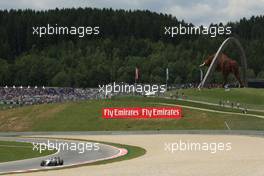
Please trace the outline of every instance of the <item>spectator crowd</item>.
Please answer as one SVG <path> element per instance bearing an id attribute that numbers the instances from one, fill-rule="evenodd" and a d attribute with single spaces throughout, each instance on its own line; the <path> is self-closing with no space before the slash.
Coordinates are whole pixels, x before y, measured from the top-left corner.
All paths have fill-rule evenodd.
<path id="1" fill-rule="evenodd" d="M 5 86 L 7 87 L 0 87 L 0 104 L 17 105 L 32 105 L 34 104 L 53 103 L 69 101 L 74 101 L 92 99 L 97 99 L 104 98 L 104 96 L 99 93 L 98 89 L 94 88 L 88 88 L 84 89 L 80 88 L 67 88 L 45 87 L 9 87 Z"/>

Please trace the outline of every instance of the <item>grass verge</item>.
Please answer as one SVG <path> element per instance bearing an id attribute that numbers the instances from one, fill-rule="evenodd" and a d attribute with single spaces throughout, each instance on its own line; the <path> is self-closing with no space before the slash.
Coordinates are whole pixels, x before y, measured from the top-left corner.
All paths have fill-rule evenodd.
<path id="1" fill-rule="evenodd" d="M 70 166 L 59 168 L 52 168 L 52 170 L 59 170 L 72 168 L 88 166 L 96 165 L 109 164 L 114 162 L 118 162 L 133 159 L 142 156 L 145 154 L 146 154 L 146 150 L 143 148 L 136 146 L 122 144 L 116 143 L 107 142 L 90 140 L 79 139 L 67 138 L 52 138 L 52 137 L 48 139 L 67 140 L 77 141 L 94 142 L 110 145 L 119 148 L 123 148 L 127 149 L 128 153 L 127 154 L 120 157 L 111 159 L 94 162 L 92 163 L 82 164 L 74 166 Z M 30 172 L 46 172 L 50 170 L 48 169 L 45 170 L 33 171 Z M 39 138 L 43 138 L 47 139 L 46 137 L 37 137 Z M 34 138 L 36 137 L 32 137 L 30 138 Z M 4 173 L 3 175 L 5 175 Z"/>
<path id="2" fill-rule="evenodd" d="M 264 130 L 264 119 L 254 116 L 244 115 L 241 110 L 235 108 L 233 109 L 199 103 L 165 99 L 161 98 L 131 97 L 116 97 L 109 100 L 93 100 L 78 102 L 73 102 L 57 104 L 52 104 L 36 105 L 8 110 L 0 111 L 0 131 L 82 131 L 122 131 L 145 130 L 227 130 L 226 122 L 232 130 Z M 109 107 L 142 107 L 163 106 L 162 103 L 166 104 L 179 105 L 207 109 L 212 111 L 205 111 L 184 107 L 183 112 L 184 117 L 180 120 L 172 119 L 102 119 L 102 108 Z M 264 112 L 252 112 L 249 109 L 248 114 L 252 114 L 264 116 Z M 226 114 L 214 112 L 213 111 L 219 111 L 226 112 Z M 256 99 L 256 101 L 262 102 L 263 100 Z"/>
<path id="3" fill-rule="evenodd" d="M 56 152 L 54 149 L 54 151 L 50 151 L 46 150 L 41 153 L 32 150 L 32 144 L 28 143 L 8 141 L 0 141 L 0 162 L 6 162 L 20 160 L 26 159 L 39 157 L 43 156 L 50 155 Z"/>

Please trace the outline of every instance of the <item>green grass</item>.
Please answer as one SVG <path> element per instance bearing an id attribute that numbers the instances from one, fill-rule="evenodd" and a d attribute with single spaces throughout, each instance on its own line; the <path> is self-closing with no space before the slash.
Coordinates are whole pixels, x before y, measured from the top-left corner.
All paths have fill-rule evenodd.
<path id="1" fill-rule="evenodd" d="M 147 151 L 143 148 L 136 146 L 127 145 L 123 144 L 112 143 L 100 141 L 91 141 L 93 142 L 97 142 L 114 146 L 119 148 L 123 148 L 127 149 L 128 153 L 126 155 L 116 158 L 108 160 L 99 161 L 94 163 L 89 164 L 91 165 L 106 164 L 108 164 L 109 163 L 121 161 L 126 160 L 128 160 L 139 157 L 145 154 L 146 152 Z"/>
<path id="2" fill-rule="evenodd" d="M 0 131 L 97 131 L 132 130 L 192 130 L 197 129 L 216 130 L 227 129 L 225 123 L 226 121 L 231 129 L 240 130 L 264 130 L 264 119 L 248 116 L 225 114 L 221 114 L 212 112 L 208 112 L 183 108 L 183 118 L 179 120 L 171 119 L 104 119 L 101 117 L 102 113 L 102 108 L 107 107 L 133 107 L 162 106 L 158 103 L 165 103 L 183 105 L 229 112 L 234 112 L 241 113 L 239 110 L 195 103 L 157 98 L 129 97 L 120 97 L 110 100 L 95 100 L 71 103 L 42 105 L 38 105 L 25 107 L 8 110 L 0 111 L 0 118 L 1 122 L 0 127 Z M 258 112 L 248 112 L 251 114 L 255 114 L 264 115 L 264 113 Z M 256 101 L 262 102 L 264 100 L 260 100 L 255 96 Z M 218 89 L 215 91 L 225 91 L 222 89 Z"/>
<path id="3" fill-rule="evenodd" d="M 0 104 L 0 110 L 7 108 L 8 106 L 4 104 Z"/>
<path id="4" fill-rule="evenodd" d="M 229 100 L 231 102 L 239 102 L 242 106 L 246 106 L 248 108 L 252 108 L 257 109 L 264 110 L 264 89 L 244 88 L 234 88 L 229 90 L 231 91 L 226 91 L 222 88 L 219 88 L 215 89 L 203 89 L 200 91 L 197 89 L 183 89 L 175 91 L 170 91 L 166 93 L 167 96 L 171 95 L 169 94 L 175 95 L 176 92 L 178 92 L 180 96 L 183 92 L 187 97 L 187 98 L 193 100 L 204 101 L 218 104 L 220 100 L 224 100 L 225 101 Z"/>
<path id="5" fill-rule="evenodd" d="M 136 146 L 122 144 L 116 143 L 107 142 L 101 141 L 87 140 L 72 138 L 52 138 L 52 137 L 48 139 L 68 140 L 82 141 L 99 143 L 104 144 L 110 145 L 119 148 L 123 148 L 127 150 L 128 152 L 127 154 L 116 158 L 99 161 L 73 166 L 68 166 L 67 168 L 72 168 L 85 166 L 98 165 L 111 163 L 116 162 L 133 159 L 144 155 L 147 151 L 143 148 Z M 52 170 L 57 170 L 66 169 L 62 167 L 61 167 L 59 167 Z M 42 170 L 37 170 L 35 171 L 31 171 L 34 172 L 39 172 Z M 44 137 L 37 137 L 40 138 L 46 138 Z M 34 138 L 33 136 L 32 138 Z"/>
<path id="6" fill-rule="evenodd" d="M 146 150 L 144 148 L 136 146 L 129 145 L 116 143 L 100 141 L 90 140 L 79 139 L 73 138 L 48 138 L 51 139 L 70 140 L 78 141 L 82 141 L 98 143 L 110 145 L 119 148 L 123 148 L 127 150 L 128 152 L 127 154 L 120 157 L 99 161 L 94 162 L 86 164 L 84 164 L 85 166 L 89 165 L 93 165 L 106 164 L 120 161 L 127 160 L 128 160 L 142 156 L 146 153 Z M 74 165 L 73 167 L 75 167 Z"/>
<path id="7" fill-rule="evenodd" d="M 33 148 L 32 144 L 28 143 L 18 142 L 0 141 L 0 162 L 5 162 L 19 160 L 32 158 L 44 156 L 52 154 L 56 152 L 57 151 L 50 151 L 46 150 L 41 153 L 37 152 L 39 151 L 34 151 L 32 150 Z"/>

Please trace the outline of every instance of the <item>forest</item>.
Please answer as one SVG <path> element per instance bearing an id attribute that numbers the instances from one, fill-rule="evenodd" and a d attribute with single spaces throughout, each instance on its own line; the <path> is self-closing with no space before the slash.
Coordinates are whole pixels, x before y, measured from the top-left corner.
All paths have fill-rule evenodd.
<path id="1" fill-rule="evenodd" d="M 184 35 L 173 38 L 164 35 L 164 26 L 169 26 L 189 23 L 170 15 L 143 10 L 122 10 L 87 8 L 58 9 L 41 11 L 29 10 L 0 10 L 0 86 L 8 85 L 25 86 L 29 85 L 34 86 L 77 87 L 96 87 L 100 84 L 106 84 L 112 82 L 122 82 L 133 83 L 135 78 L 135 67 L 140 69 L 140 83 L 166 83 L 166 68 L 170 69 L 168 84 L 191 83 L 198 83 L 200 78 L 199 66 L 207 56 L 215 53 L 220 45 L 228 36 L 218 36 L 214 38 L 204 35 Z M 264 16 L 253 16 L 248 19 L 244 18 L 224 25 L 232 27 L 232 35 L 240 40 L 245 50 L 248 61 L 248 78 L 255 79 L 264 79 Z M 48 24 L 62 26 L 100 26 L 100 34 L 80 38 L 72 35 L 49 35 L 41 37 L 32 34 L 32 26 L 45 26 Z M 239 54 L 234 46 L 230 46 L 225 52 L 232 58 L 239 61 Z M 218 81 L 222 78 L 218 75 L 213 81 Z M 218 27 L 223 24 L 210 24 Z"/>

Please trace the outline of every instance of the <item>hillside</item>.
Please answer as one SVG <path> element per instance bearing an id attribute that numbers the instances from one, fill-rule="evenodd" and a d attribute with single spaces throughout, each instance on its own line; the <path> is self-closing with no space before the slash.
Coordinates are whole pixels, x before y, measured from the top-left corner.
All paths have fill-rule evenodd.
<path id="1" fill-rule="evenodd" d="M 229 127 L 234 130 L 263 130 L 264 124 L 264 112 L 254 112 L 249 110 L 247 114 L 243 114 L 239 109 L 224 108 L 216 106 L 197 103 L 187 102 L 176 100 L 170 100 L 158 98 L 128 97 L 119 97 L 109 100 L 94 100 L 79 102 L 56 104 L 36 105 L 6 110 L 0 110 L 0 118 L 1 122 L 0 129 L 3 131 L 100 131 L 123 130 L 198 130 L 202 129 L 207 130 L 222 130 L 227 129 L 225 123 L 228 123 Z M 173 106 L 175 105 L 179 105 L 183 107 L 183 118 L 179 120 L 173 119 L 102 119 L 102 108 L 107 107 L 142 107 L 165 106 Z M 250 107 L 255 107 L 252 103 Z M 246 103 L 250 104 L 250 100 Z"/>
<path id="2" fill-rule="evenodd" d="M 148 11 L 132 11 L 105 9 L 80 8 L 78 9 L 59 9 L 43 11 L 25 10 L 20 10 L 0 11 L 0 85 L 32 85 L 88 87 L 94 86 L 115 81 L 120 81 L 132 83 L 134 80 L 134 70 L 137 66 L 141 71 L 142 75 L 141 82 L 154 83 L 165 83 L 165 70 L 168 66 L 170 72 L 169 84 L 191 82 L 199 82 L 199 70 L 198 66 L 206 56 L 215 52 L 221 43 L 227 36 L 221 36 L 214 38 L 203 36 L 184 35 L 170 38 L 164 34 L 164 26 L 174 26 L 180 24 L 186 25 L 188 23 L 168 14 L 160 14 Z M 250 78 L 264 78 L 264 72 L 263 46 L 264 37 L 263 30 L 264 16 L 258 16 L 247 19 L 244 18 L 237 22 L 233 22 L 226 25 L 232 26 L 232 35 L 237 37 L 242 43 L 245 49 L 248 60 Z M 39 37 L 33 34 L 32 26 L 45 26 L 48 24 L 62 26 L 99 26 L 101 31 L 99 36 L 89 36 L 80 38 L 75 36 L 49 36 Z M 233 59 L 238 60 L 238 54 L 232 46 L 225 51 Z"/>

